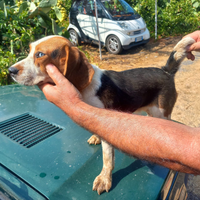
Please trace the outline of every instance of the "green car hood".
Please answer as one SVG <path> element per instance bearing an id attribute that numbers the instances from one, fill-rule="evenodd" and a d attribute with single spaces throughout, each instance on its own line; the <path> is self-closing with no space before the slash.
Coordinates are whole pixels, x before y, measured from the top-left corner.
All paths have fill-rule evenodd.
<path id="1" fill-rule="evenodd" d="M 113 183 L 110 192 L 98 195 L 96 191 L 92 191 L 93 182 L 96 176 L 100 173 L 102 166 L 102 154 L 101 145 L 89 145 L 87 141 L 91 134 L 76 124 L 61 110 L 51 103 L 47 101 L 42 92 L 35 86 L 25 86 L 13 85 L 11 86 L 4 86 L 0 87 L 0 125 L 19 116 L 28 114 L 59 128 L 58 132 L 47 137 L 29 147 L 23 145 L 7 135 L 0 131 L 0 186 L 1 190 L 14 195 L 21 199 L 51 199 L 55 200 L 70 199 L 135 199 L 145 199 L 154 200 L 158 197 L 169 171 L 169 169 L 130 157 L 115 149 L 116 158 L 115 159 L 115 167 L 113 171 Z M 24 123 L 24 127 L 29 126 Z"/>

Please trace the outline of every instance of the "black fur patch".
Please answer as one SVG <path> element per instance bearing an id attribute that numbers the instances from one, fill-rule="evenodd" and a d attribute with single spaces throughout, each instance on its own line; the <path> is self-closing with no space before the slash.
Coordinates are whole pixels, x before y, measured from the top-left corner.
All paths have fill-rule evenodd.
<path id="1" fill-rule="evenodd" d="M 155 98 L 157 98 L 159 93 L 164 93 L 169 91 L 170 96 L 170 88 L 174 88 L 174 77 L 166 74 L 163 70 L 156 68 L 140 68 L 138 69 L 127 70 L 121 72 L 109 71 L 105 71 L 101 78 L 102 85 L 99 89 L 96 94 L 104 104 L 106 108 L 110 108 L 127 112 L 133 112 L 139 108 L 145 106 L 149 105 Z"/>
<path id="2" fill-rule="evenodd" d="M 174 55 L 176 52 L 177 51 L 172 51 L 170 55 L 166 64 L 166 66 L 162 67 L 162 69 L 170 74 L 174 74 L 178 71 L 179 67 L 179 66 L 181 63 L 181 61 L 176 61 L 174 57 Z"/>

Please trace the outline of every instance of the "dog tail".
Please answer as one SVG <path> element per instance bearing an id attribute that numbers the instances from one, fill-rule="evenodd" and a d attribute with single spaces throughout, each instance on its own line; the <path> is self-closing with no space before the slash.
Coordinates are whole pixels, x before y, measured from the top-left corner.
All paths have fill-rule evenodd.
<path id="1" fill-rule="evenodd" d="M 190 37 L 186 37 L 177 43 L 169 57 L 167 62 L 165 66 L 161 68 L 164 70 L 164 71 L 170 74 L 175 75 L 179 68 L 181 63 L 187 55 L 187 50 L 188 46 L 193 44 L 195 41 L 194 39 Z"/>

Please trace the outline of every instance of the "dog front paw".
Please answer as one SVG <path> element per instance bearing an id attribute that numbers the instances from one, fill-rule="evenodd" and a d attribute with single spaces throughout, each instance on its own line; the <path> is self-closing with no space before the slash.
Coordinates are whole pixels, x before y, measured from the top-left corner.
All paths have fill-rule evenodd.
<path id="1" fill-rule="evenodd" d="M 93 183 L 93 191 L 98 191 L 96 192 L 100 195 L 102 192 L 106 191 L 107 193 L 110 189 L 112 185 L 112 177 L 110 176 L 111 177 L 104 176 L 100 174 L 100 175 L 96 177 Z"/>
<path id="2" fill-rule="evenodd" d="M 96 145 L 101 143 L 101 139 L 97 136 L 96 135 L 92 135 L 88 140 L 87 142 L 90 144 L 92 144 Z"/>

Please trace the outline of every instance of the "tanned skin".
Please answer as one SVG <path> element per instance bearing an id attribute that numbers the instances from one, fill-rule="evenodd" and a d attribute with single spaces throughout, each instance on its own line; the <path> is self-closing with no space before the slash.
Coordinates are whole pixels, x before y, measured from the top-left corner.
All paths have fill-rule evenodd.
<path id="1" fill-rule="evenodd" d="M 60 108 L 78 124 L 93 133 L 99 136 L 120 150 L 132 156 L 162 165 L 171 169 L 187 173 L 200 174 L 200 128 L 194 128 L 170 121 L 151 117 L 142 116 L 110 110 L 95 108 L 83 102 L 81 95 L 75 87 L 59 72 L 55 66 L 51 65 L 47 65 L 47 72 L 56 85 L 52 85 L 47 83 L 39 86 L 48 100 Z M 200 30 L 188 35 L 193 37 L 197 41 L 196 46 L 190 48 L 200 51 Z M 188 58 L 194 60 L 194 56 L 188 48 Z"/>
<path id="2" fill-rule="evenodd" d="M 195 43 L 189 47 L 188 52 L 187 58 L 193 60 L 195 59 L 195 57 L 192 53 L 192 51 L 200 51 L 200 31 L 198 31 L 200 30 L 196 31 L 187 35 L 184 37 L 182 38 L 189 37 L 193 38 L 196 42 L 197 43 Z"/>

